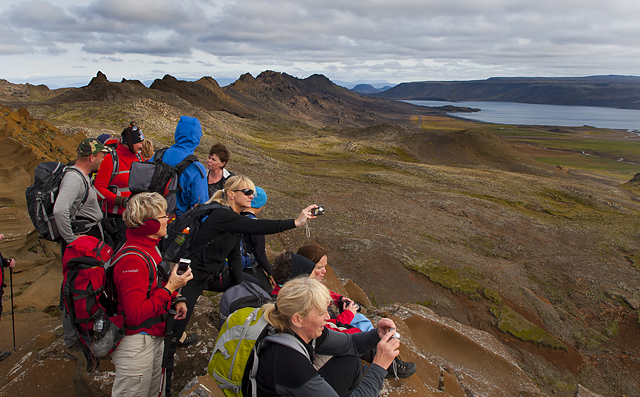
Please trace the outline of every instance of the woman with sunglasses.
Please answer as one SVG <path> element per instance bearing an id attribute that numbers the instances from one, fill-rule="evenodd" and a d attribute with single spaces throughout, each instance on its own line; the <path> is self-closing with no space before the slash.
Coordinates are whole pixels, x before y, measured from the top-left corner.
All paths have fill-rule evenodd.
<path id="1" fill-rule="evenodd" d="M 218 190 L 206 204 L 217 203 L 222 206 L 218 209 L 213 209 L 199 229 L 198 234 L 193 242 L 193 246 L 199 246 L 207 242 L 211 242 L 205 250 L 189 258 L 191 262 L 190 266 L 194 276 L 180 292 L 186 298 L 188 311 L 185 319 L 175 322 L 173 327 L 174 335 L 182 335 L 192 313 L 198 298 L 204 290 L 222 292 L 246 280 L 259 284 L 258 280 L 251 276 L 243 273 L 240 248 L 240 241 L 243 233 L 264 235 L 277 233 L 302 226 L 310 219 L 316 218 L 310 212 L 318 205 L 311 205 L 303 209 L 296 219 L 277 220 L 252 219 L 239 214 L 245 208 L 250 207 L 256 189 L 252 181 L 245 177 L 234 175 L 227 180 L 223 190 Z M 173 366 L 173 354 L 177 345 L 177 338 L 171 338 L 166 344 L 167 354 L 171 358 L 167 372 L 167 396 L 170 390 L 170 376 Z"/>

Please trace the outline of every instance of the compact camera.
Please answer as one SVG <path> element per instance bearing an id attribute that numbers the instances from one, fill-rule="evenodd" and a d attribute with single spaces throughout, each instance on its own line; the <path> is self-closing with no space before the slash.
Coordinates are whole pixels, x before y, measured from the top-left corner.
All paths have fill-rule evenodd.
<path id="1" fill-rule="evenodd" d="M 345 311 L 346 309 L 350 304 L 350 302 L 348 301 L 343 301 L 343 304 L 342 311 Z M 354 303 L 357 312 L 361 312 L 361 306 L 359 303 L 355 302 Z"/>
<path id="2" fill-rule="evenodd" d="M 191 261 L 190 259 L 185 259 L 181 258 L 178 264 L 177 274 L 180 275 L 184 274 L 188 269 L 190 265 Z"/>
<path id="3" fill-rule="evenodd" d="M 324 208 L 322 205 L 318 206 L 318 207 L 311 210 L 311 214 L 312 216 L 316 216 L 323 215 L 324 213 Z"/>

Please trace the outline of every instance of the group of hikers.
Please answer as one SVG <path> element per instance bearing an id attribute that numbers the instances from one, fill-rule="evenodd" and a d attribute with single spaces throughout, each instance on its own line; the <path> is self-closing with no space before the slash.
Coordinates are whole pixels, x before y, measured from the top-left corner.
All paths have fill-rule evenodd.
<path id="1" fill-rule="evenodd" d="M 198 334 L 185 332 L 199 296 L 205 291 L 224 292 L 244 282 L 258 286 L 273 298 L 262 307 L 268 324 L 266 335 L 287 334 L 308 352 L 304 355 L 289 347 L 276 343 L 261 344 L 253 392 L 260 396 L 357 396 L 379 395 L 385 377 L 407 377 L 416 372 L 416 364 L 399 360 L 399 343 L 392 319 L 381 319 L 375 326 L 360 313 L 356 303 L 327 289 L 322 282 L 326 271 L 328 249 L 315 243 L 305 244 L 295 252 L 288 250 L 274 258 L 272 265 L 266 255 L 264 236 L 303 226 L 315 217 L 316 204 L 303 208 L 296 218 L 280 220 L 256 219 L 268 199 L 266 192 L 247 178 L 230 172 L 225 168 L 230 156 L 226 147 L 219 143 L 212 145 L 205 166 L 193 157 L 203 134 L 198 118 L 182 116 L 177 124 L 173 146 L 155 151 L 139 127 L 132 124 L 123 130 L 120 139 L 106 135 L 83 140 L 77 148 L 77 161 L 67 168 L 60 183 L 53 213 L 60 236 L 64 273 L 71 258 L 81 250 L 80 236 L 92 236 L 114 250 L 111 272 L 118 312 L 124 315 L 124 336 L 110 355 L 116 370 L 112 396 L 171 395 L 173 357 L 177 347 L 198 342 Z M 132 193 L 129 180 L 133 163 L 159 161 L 176 168 L 179 188 L 175 190 L 175 208 L 166 196 L 157 192 Z M 180 246 L 186 235 L 190 248 L 186 268 L 177 265 L 162 271 L 163 251 L 167 244 L 168 225 L 190 216 L 196 210 L 205 211 L 196 230 L 186 227 L 174 241 Z M 66 352 L 69 358 L 77 358 L 80 351 L 77 328 L 62 299 L 64 290 L 61 295 Z M 365 375 L 361 359 L 369 363 Z M 335 313 L 330 304 L 340 309 Z"/>

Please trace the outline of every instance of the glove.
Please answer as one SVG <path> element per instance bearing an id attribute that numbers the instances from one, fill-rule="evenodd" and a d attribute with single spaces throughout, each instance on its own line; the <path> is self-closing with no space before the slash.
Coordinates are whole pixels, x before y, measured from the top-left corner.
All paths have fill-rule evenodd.
<path id="1" fill-rule="evenodd" d="M 114 201 L 115 205 L 117 206 L 126 207 L 127 203 L 128 203 L 129 197 L 119 196 L 117 196 Z"/>

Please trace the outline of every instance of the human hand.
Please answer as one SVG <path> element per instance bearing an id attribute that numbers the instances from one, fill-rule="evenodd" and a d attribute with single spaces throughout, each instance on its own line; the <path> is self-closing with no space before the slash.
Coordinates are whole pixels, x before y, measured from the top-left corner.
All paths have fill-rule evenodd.
<path id="1" fill-rule="evenodd" d="M 357 312 L 358 308 L 358 304 L 353 301 L 349 299 L 343 299 L 343 305 L 344 311 L 350 311 L 355 315 Z"/>
<path id="2" fill-rule="evenodd" d="M 16 261 L 15 263 L 15 259 L 10 259 L 9 262 L 9 266 L 10 268 L 14 268 Z"/>
<path id="3" fill-rule="evenodd" d="M 187 306 L 185 302 L 179 302 L 175 304 L 176 315 L 174 317 L 175 320 L 181 320 L 186 318 L 187 312 Z"/>
<path id="4" fill-rule="evenodd" d="M 395 334 L 395 329 L 396 327 L 394 322 L 390 319 L 386 318 L 383 318 L 378 321 L 376 328 L 377 328 L 378 334 L 381 339 L 393 329 L 393 330 Z"/>
<path id="5" fill-rule="evenodd" d="M 313 204 L 312 204 L 301 211 L 298 217 L 295 221 L 295 223 L 296 227 L 303 226 L 309 219 L 313 219 L 317 217 L 312 215 L 311 214 L 311 210 L 318 207 L 317 205 Z"/>
<path id="6" fill-rule="evenodd" d="M 4 240 L 5 237 L 4 234 L 0 234 L 0 241 Z"/>
<path id="7" fill-rule="evenodd" d="M 175 291 L 187 284 L 187 282 L 193 278 L 193 275 L 190 267 L 187 268 L 187 271 L 181 275 L 177 275 L 178 265 L 175 265 L 172 271 L 168 281 L 165 287 L 171 292 Z"/>
<path id="8" fill-rule="evenodd" d="M 394 360 L 399 354 L 399 350 L 400 342 L 398 338 L 392 337 L 395 332 L 387 332 L 381 339 L 377 346 L 376 352 L 376 356 L 374 357 L 373 364 L 376 364 L 387 370 Z M 380 332 L 380 329 L 377 330 Z"/>

